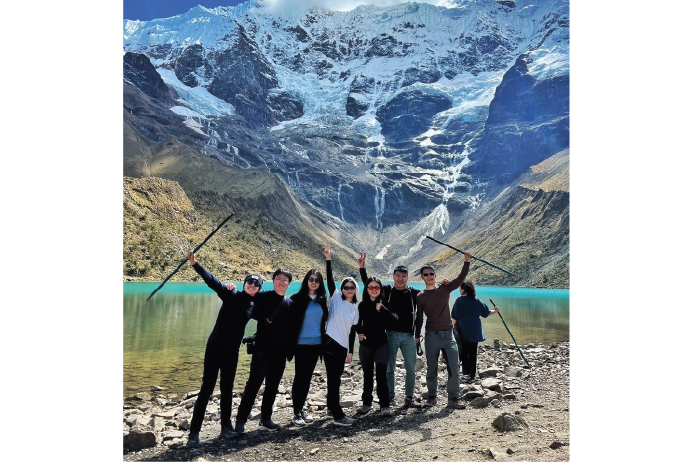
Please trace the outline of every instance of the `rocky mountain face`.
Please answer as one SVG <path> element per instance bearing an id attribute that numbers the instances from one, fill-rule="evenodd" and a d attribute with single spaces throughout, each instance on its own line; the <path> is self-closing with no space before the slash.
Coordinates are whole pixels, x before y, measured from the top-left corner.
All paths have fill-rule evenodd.
<path id="1" fill-rule="evenodd" d="M 229 183 L 234 168 L 265 171 L 279 175 L 309 213 L 330 229 L 331 236 L 354 248 L 368 248 L 378 255 L 375 268 L 388 272 L 398 260 L 423 259 L 422 234 L 442 236 L 459 227 L 488 195 L 513 182 L 524 170 L 568 146 L 568 1 L 541 2 L 477 0 L 453 9 L 413 3 L 385 7 L 361 6 L 346 13 L 317 8 L 279 12 L 256 0 L 233 7 L 197 8 L 175 17 L 147 22 L 124 20 L 124 168 L 126 176 L 160 176 L 178 181 L 185 190 L 210 190 L 225 194 L 243 194 L 243 188 Z"/>
<path id="2" fill-rule="evenodd" d="M 569 150 L 563 150 L 529 169 L 510 186 L 506 188 L 492 200 L 485 203 L 467 218 L 470 225 L 451 234 L 448 238 L 451 245 L 464 250 L 473 249 L 473 253 L 503 267 L 517 275 L 509 276 L 484 264 L 472 262 L 469 278 L 482 285 L 524 285 L 538 287 L 569 288 Z M 461 268 L 463 260 L 458 253 L 430 245 L 430 250 L 436 254 L 435 261 L 443 275 L 452 276 Z"/>

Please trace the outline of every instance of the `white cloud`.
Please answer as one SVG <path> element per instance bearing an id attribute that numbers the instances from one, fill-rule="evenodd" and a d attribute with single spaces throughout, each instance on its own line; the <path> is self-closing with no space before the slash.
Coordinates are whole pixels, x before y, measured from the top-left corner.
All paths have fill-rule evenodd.
<path id="1" fill-rule="evenodd" d="M 276 11 L 298 10 L 307 9 L 311 7 L 319 7 L 335 11 L 350 11 L 360 5 L 367 5 L 388 6 L 403 3 L 407 3 L 411 0 L 265 0 L 264 2 L 268 9 Z M 449 8 L 464 2 L 460 0 L 417 0 L 417 3 L 426 3 Z"/>

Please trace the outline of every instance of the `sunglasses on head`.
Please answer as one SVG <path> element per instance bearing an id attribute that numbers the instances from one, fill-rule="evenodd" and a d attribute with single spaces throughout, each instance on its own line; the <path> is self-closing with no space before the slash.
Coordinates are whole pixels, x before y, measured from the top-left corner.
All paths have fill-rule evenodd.
<path id="1" fill-rule="evenodd" d="M 394 269 L 393 273 L 395 272 L 408 273 L 408 268 L 404 266 L 398 266 Z"/>
<path id="2" fill-rule="evenodd" d="M 435 274 L 435 272 L 430 272 L 428 273 L 422 273 L 422 276 L 427 277 L 434 276 Z"/>
<path id="3" fill-rule="evenodd" d="M 354 290 L 357 288 L 354 286 L 343 286 L 342 289 L 345 290 Z"/>
<path id="4" fill-rule="evenodd" d="M 308 280 L 309 283 L 318 283 L 320 282 L 319 278 L 314 277 L 310 277 Z"/>
<path id="5" fill-rule="evenodd" d="M 368 286 L 367 290 L 368 289 L 370 291 L 379 291 L 380 289 L 380 287 L 378 286 Z"/>

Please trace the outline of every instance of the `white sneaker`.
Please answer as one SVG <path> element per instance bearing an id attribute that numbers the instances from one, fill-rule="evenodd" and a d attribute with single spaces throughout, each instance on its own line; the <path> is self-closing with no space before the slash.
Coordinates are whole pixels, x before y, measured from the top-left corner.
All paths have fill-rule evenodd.
<path id="1" fill-rule="evenodd" d="M 306 425 L 306 423 L 302 417 L 303 416 L 296 414 L 298 415 L 294 415 L 292 422 L 293 425 L 301 427 Z"/>
<path id="2" fill-rule="evenodd" d="M 304 410 L 300 410 L 300 415 L 305 422 L 308 423 L 315 421 L 313 420 L 315 419 Z"/>

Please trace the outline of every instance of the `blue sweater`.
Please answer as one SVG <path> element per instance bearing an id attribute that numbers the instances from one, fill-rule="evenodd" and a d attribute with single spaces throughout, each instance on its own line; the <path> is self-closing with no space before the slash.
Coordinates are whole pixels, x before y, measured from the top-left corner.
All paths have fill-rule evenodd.
<path id="1" fill-rule="evenodd" d="M 486 339 L 483 333 L 480 316 L 489 317 L 490 311 L 486 304 L 481 301 L 478 297 L 473 300 L 465 296 L 460 296 L 455 302 L 452 310 L 451 317 L 456 320 L 460 335 L 462 340 L 468 342 L 481 342 Z"/>

